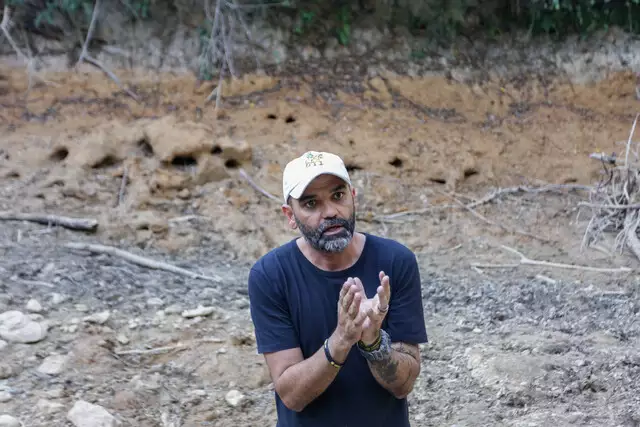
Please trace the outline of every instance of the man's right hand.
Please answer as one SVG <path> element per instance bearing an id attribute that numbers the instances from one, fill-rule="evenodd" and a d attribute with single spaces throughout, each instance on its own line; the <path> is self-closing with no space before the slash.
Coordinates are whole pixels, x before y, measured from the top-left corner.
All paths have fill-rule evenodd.
<path id="1" fill-rule="evenodd" d="M 344 284 L 341 290 L 338 305 L 338 324 L 336 329 L 330 340 L 330 348 L 332 351 L 332 357 L 339 363 L 343 362 L 352 346 L 359 341 L 362 335 L 363 324 L 367 317 L 367 311 L 360 311 L 360 305 L 366 297 L 353 279 L 349 278 Z"/>

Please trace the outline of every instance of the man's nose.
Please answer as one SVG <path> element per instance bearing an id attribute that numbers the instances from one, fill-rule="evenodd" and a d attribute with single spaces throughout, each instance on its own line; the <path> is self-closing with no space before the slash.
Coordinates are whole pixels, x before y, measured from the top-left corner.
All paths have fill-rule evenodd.
<path id="1" fill-rule="evenodd" d="M 334 218 L 338 215 L 338 211 L 333 203 L 327 203 L 325 204 L 324 217 L 327 218 Z"/>

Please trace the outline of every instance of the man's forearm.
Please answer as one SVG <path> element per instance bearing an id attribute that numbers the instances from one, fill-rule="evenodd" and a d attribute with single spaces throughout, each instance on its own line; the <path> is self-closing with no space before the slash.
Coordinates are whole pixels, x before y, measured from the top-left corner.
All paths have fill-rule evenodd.
<path id="1" fill-rule="evenodd" d="M 377 361 L 368 361 L 371 372 L 378 382 L 381 385 L 399 399 L 406 397 L 412 391 L 414 383 L 420 372 L 420 357 L 418 347 L 401 343 L 394 343 L 389 357 L 383 360 Z"/>
<path id="2" fill-rule="evenodd" d="M 336 377 L 339 370 L 330 364 L 325 355 L 323 346 L 310 357 L 298 363 L 287 368 L 278 379 L 276 386 L 276 391 L 287 407 L 295 411 L 301 411 L 310 403 L 324 392 Z M 332 335 L 329 339 L 329 348 L 331 356 L 336 362 L 341 363 L 346 359 L 351 347 Z"/>

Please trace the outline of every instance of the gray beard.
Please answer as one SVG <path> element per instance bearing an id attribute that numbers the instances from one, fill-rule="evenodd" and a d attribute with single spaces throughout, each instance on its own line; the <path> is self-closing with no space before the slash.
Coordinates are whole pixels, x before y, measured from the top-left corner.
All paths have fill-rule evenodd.
<path id="1" fill-rule="evenodd" d="M 294 216 L 296 223 L 302 234 L 312 247 L 319 251 L 330 253 L 339 253 L 346 249 L 354 235 L 356 214 L 355 210 L 349 220 L 337 218 L 324 221 L 317 229 L 310 228 L 301 223 L 295 215 Z M 335 226 L 342 226 L 343 228 L 339 233 L 330 235 L 323 235 L 324 231 Z"/>

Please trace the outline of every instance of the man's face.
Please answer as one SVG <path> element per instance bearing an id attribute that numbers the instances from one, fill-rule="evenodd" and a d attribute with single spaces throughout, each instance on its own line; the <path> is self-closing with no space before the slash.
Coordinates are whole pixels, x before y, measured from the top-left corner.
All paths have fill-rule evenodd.
<path id="1" fill-rule="evenodd" d="M 342 252 L 347 247 L 353 237 L 355 229 L 355 202 L 354 193 L 342 179 L 331 175 L 320 175 L 307 188 L 299 200 L 292 200 L 293 216 L 298 227 L 305 238 L 316 250 L 332 253 Z"/>

